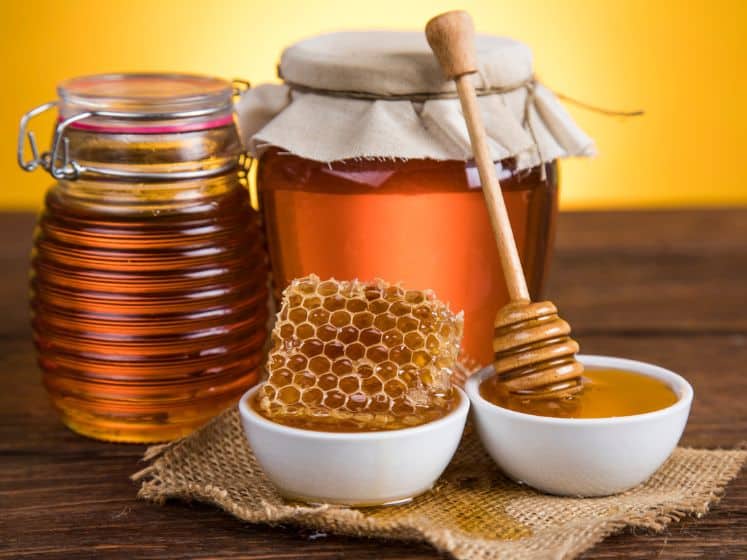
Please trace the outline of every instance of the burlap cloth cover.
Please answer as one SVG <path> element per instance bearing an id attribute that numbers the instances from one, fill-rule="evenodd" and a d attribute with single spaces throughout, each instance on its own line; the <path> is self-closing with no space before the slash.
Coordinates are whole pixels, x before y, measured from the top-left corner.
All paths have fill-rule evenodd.
<path id="1" fill-rule="evenodd" d="M 613 497 L 586 499 L 547 496 L 507 480 L 484 452 L 475 434 L 469 427 L 452 463 L 433 490 L 406 505 L 363 509 L 355 509 L 333 506 L 310 506 L 286 501 L 280 497 L 257 465 L 243 433 L 237 409 L 231 409 L 194 434 L 180 441 L 149 448 L 144 459 L 152 464 L 132 477 L 143 482 L 138 496 L 157 502 L 175 498 L 212 503 L 246 522 L 296 525 L 330 533 L 426 542 L 461 559 L 573 558 L 608 535 L 629 526 L 661 530 L 670 522 L 688 514 L 702 515 L 721 496 L 724 487 L 738 472 L 747 457 L 745 450 L 705 450 L 678 448 L 666 463 L 649 481 L 630 491 Z"/>
<path id="2" fill-rule="evenodd" d="M 314 161 L 331 162 L 348 159 L 402 159 L 467 160 L 473 157 L 470 142 L 453 80 L 445 80 L 423 32 L 368 31 L 332 33 L 309 38 L 285 48 L 277 70 L 284 84 L 262 84 L 245 92 L 237 103 L 238 125 L 246 149 L 256 158 L 271 146 Z M 495 162 L 514 157 L 519 170 L 561 158 L 573 156 L 588 157 L 597 153 L 593 140 L 579 128 L 552 92 L 533 78 L 532 53 L 526 45 L 504 37 L 477 35 L 478 72 L 471 77 L 479 96 L 478 102 L 487 132 L 489 149 Z"/>

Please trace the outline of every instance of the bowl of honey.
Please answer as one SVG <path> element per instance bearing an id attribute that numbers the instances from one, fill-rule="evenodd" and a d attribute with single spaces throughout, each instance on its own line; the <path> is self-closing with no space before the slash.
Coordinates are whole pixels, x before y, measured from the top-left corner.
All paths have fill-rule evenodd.
<path id="1" fill-rule="evenodd" d="M 404 503 L 431 489 L 453 457 L 461 438 L 470 405 L 466 394 L 456 386 L 452 409 L 442 418 L 409 428 L 372 431 L 332 431 L 329 425 L 324 430 L 292 427 L 266 418 L 257 407 L 257 396 L 263 390 L 261 385 L 249 390 L 239 403 L 242 425 L 257 460 L 268 478 L 285 498 L 308 503 L 327 503 L 361 507 Z"/>
<path id="2" fill-rule="evenodd" d="M 284 497 L 307 502 L 361 506 L 400 503 L 430 489 L 447 465 L 459 444 L 470 403 L 464 392 L 453 384 L 463 329 L 463 314 L 454 313 L 429 290 L 417 291 L 379 281 L 372 282 L 324 280 L 313 275 L 293 280 L 285 290 L 271 337 L 272 344 L 267 361 L 267 381 L 246 394 L 239 407 L 245 433 L 262 469 Z"/>
<path id="3" fill-rule="evenodd" d="M 505 474 L 516 481 L 550 494 L 583 497 L 603 496 L 622 492 L 647 480 L 671 454 L 680 439 L 688 418 L 694 390 L 683 377 L 669 370 L 648 363 L 606 356 L 579 355 L 576 359 L 583 364 L 585 389 L 580 395 L 566 401 L 538 402 L 507 395 L 501 391 L 492 368 L 485 368 L 468 379 L 465 389 L 471 401 L 478 433 L 485 448 Z"/>

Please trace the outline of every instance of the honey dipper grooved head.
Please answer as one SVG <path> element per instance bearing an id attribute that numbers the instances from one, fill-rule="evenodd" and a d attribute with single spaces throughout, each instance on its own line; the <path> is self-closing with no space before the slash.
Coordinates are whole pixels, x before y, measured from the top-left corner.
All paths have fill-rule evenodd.
<path id="1" fill-rule="evenodd" d="M 550 302 L 540 302 L 516 301 L 504 306 L 497 315 L 494 334 L 494 365 L 500 384 L 508 393 L 518 397 L 530 399 L 551 399 L 567 397 L 575 394 L 583 389 L 582 380 L 583 366 L 574 357 L 580 346 L 570 337 L 571 327 L 558 316 L 556 307 Z"/>

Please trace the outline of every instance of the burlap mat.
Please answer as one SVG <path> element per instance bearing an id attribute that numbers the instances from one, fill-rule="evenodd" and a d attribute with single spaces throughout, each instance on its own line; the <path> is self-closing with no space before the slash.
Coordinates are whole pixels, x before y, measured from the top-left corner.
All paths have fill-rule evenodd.
<path id="1" fill-rule="evenodd" d="M 407 505 L 361 509 L 353 509 L 334 506 L 310 506 L 288 502 L 280 497 L 257 465 L 241 428 L 237 409 L 231 409 L 188 438 L 169 444 L 150 448 L 144 458 L 152 464 L 132 477 L 143 482 L 138 496 L 157 502 L 175 498 L 212 503 L 242 520 L 253 523 L 293 524 L 331 533 L 427 542 L 459 559 L 573 558 L 610 534 L 630 526 L 661 530 L 670 522 L 688 514 L 702 515 L 721 496 L 724 487 L 738 472 L 747 457 L 747 451 L 707 450 L 680 448 L 649 481 L 624 494 L 606 498 L 582 499 L 547 496 L 506 480 L 483 450 L 475 434 L 469 428 L 452 463 L 433 490 Z"/>

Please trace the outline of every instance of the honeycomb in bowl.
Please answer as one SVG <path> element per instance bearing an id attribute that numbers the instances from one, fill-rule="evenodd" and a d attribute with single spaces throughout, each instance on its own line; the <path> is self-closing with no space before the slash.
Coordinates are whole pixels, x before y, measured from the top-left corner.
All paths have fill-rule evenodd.
<path id="1" fill-rule="evenodd" d="M 274 329 L 267 367 L 269 375 L 257 398 L 257 407 L 263 415 L 280 423 L 297 427 L 335 431 L 369 431 L 410 427 L 442 417 L 454 407 L 458 398 L 450 383 L 459 352 L 463 326 L 462 313 L 455 314 L 430 291 L 407 290 L 381 281 L 372 282 L 321 280 L 313 275 L 292 281 L 284 293 Z"/>

